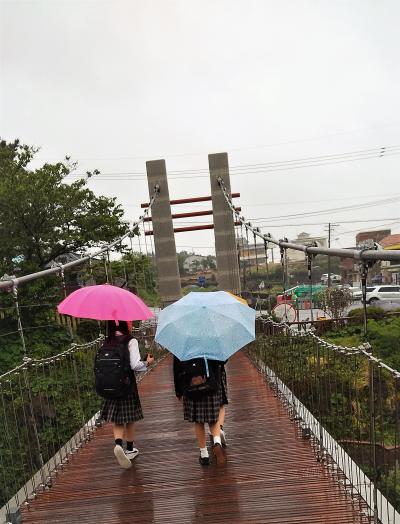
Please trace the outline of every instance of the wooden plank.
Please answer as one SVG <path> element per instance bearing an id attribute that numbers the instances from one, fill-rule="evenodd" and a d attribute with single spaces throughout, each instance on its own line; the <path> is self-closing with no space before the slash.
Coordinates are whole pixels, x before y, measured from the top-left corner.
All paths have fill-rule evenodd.
<path id="1" fill-rule="evenodd" d="M 198 452 L 191 424 L 183 421 L 182 406 L 175 398 L 172 381 L 171 358 L 167 358 L 148 375 L 139 385 L 146 420 L 138 423 L 136 443 L 141 451 L 130 470 L 122 470 L 116 462 L 113 453 L 113 438 L 110 424 L 98 430 L 94 438 L 76 454 L 56 479 L 53 486 L 48 492 L 42 493 L 22 512 L 24 524 L 67 524 L 78 522 L 83 524 L 182 523 L 245 523 L 342 524 L 371 522 L 360 511 L 358 503 L 352 505 L 352 501 L 324 467 L 316 461 L 309 443 L 300 438 L 294 424 L 289 421 L 286 411 L 244 353 L 237 353 L 227 365 L 230 399 L 227 409 L 228 464 L 224 467 L 198 465 Z"/>

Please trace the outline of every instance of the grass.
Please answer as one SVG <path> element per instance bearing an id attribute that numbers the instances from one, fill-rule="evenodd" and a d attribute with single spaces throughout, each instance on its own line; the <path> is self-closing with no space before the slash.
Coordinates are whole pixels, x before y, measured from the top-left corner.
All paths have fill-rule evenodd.
<path id="1" fill-rule="evenodd" d="M 386 317 L 383 319 L 372 319 L 368 320 L 367 329 L 367 337 L 363 336 L 362 324 L 350 325 L 338 331 L 331 331 L 326 333 L 323 338 L 330 342 L 344 346 L 357 346 L 366 341 L 371 344 L 373 354 L 384 361 L 388 365 L 400 371 L 400 317 Z"/>

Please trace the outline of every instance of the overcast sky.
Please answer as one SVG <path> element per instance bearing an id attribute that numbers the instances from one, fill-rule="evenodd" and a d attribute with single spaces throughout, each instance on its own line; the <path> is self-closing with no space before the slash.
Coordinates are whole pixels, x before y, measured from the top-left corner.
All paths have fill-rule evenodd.
<path id="1" fill-rule="evenodd" d="M 165 158 L 170 177 L 170 198 L 209 195 L 208 153 L 227 151 L 232 169 L 231 189 L 242 193 L 237 202 L 245 216 L 275 236 L 293 238 L 302 231 L 321 236 L 328 221 L 336 222 L 333 245 L 345 247 L 354 245 L 356 230 L 375 229 L 388 223 L 393 232 L 400 232 L 399 178 L 400 154 L 400 97 L 399 27 L 400 5 L 399 1 L 274 0 L 129 1 L 115 0 L 0 0 L 1 34 L 0 135 L 9 140 L 17 138 L 26 143 L 41 147 L 40 161 L 57 161 L 67 154 L 79 162 L 78 173 L 97 168 L 104 174 L 89 183 L 94 192 L 117 197 L 125 209 L 127 219 L 134 220 L 140 213 L 140 203 L 148 200 L 145 160 Z M 176 235 L 177 248 L 213 253 L 213 231 Z M 305 217 L 280 218 L 287 215 L 354 206 L 358 208 Z M 311 157 L 323 157 L 313 166 L 290 161 Z M 359 206 L 392 197 L 392 201 L 369 207 Z M 209 217 L 198 217 L 185 221 L 209 223 Z M 189 207 L 207 210 L 207 203 Z M 180 205 L 174 212 L 190 210 Z"/>

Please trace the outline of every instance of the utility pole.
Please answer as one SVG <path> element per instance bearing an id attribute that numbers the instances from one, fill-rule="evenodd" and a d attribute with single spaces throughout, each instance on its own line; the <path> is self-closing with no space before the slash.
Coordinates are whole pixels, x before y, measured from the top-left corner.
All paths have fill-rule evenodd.
<path id="1" fill-rule="evenodd" d="M 332 257 L 328 256 L 328 288 L 332 287 L 331 286 L 331 258 Z M 328 248 L 332 247 L 331 246 L 331 224 L 329 221 L 328 228 Z"/>
<path id="2" fill-rule="evenodd" d="M 331 234 L 332 230 L 339 224 L 336 224 L 329 222 L 327 232 L 328 230 L 328 248 L 332 247 L 331 246 Z M 327 283 L 329 289 L 331 286 L 331 258 L 332 257 L 328 256 L 328 278 Z"/>

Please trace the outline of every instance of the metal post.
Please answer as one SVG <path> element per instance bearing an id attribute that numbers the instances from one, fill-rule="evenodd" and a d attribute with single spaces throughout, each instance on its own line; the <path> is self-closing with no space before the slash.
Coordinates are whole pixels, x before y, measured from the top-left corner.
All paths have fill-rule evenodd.
<path id="1" fill-rule="evenodd" d="M 331 286 L 331 258 L 329 255 L 328 260 L 328 280 L 327 284 L 329 289 Z M 329 221 L 328 228 L 328 248 L 330 248 L 331 244 L 331 224 Z"/>
<path id="2" fill-rule="evenodd" d="M 16 312 L 17 316 L 17 323 L 23 350 L 24 356 L 28 355 L 27 354 L 25 339 L 24 334 L 21 317 L 19 306 L 18 297 L 18 285 L 15 279 L 12 281 L 13 285 L 12 289 L 15 307 Z"/>
<path id="3" fill-rule="evenodd" d="M 287 315 L 287 298 L 286 294 L 287 280 L 287 250 L 284 248 L 280 247 L 280 258 L 282 270 L 282 276 L 283 294 L 283 298 L 285 306 L 285 312 L 284 319 L 287 323 L 288 320 Z"/>
<path id="4" fill-rule="evenodd" d="M 318 450 L 318 457 L 319 461 L 323 461 L 324 457 L 324 452 L 323 429 L 322 410 L 321 393 L 322 395 L 321 386 L 321 362 L 320 347 L 318 341 L 316 345 L 317 349 L 316 367 L 317 381 L 317 392 L 318 414 L 319 431 Z"/>
<path id="5" fill-rule="evenodd" d="M 307 257 L 307 266 L 309 283 L 310 293 L 310 311 L 311 321 L 313 321 L 314 320 L 313 315 L 313 298 L 312 277 L 312 263 L 313 255 L 308 254 Z"/>
<path id="6" fill-rule="evenodd" d="M 377 475 L 376 452 L 375 425 L 375 410 L 374 387 L 374 363 L 369 359 L 369 397 L 370 419 L 370 441 L 372 452 L 371 460 L 372 464 L 371 464 L 373 471 L 373 512 L 374 524 L 378 524 L 377 490 Z"/>
<path id="7" fill-rule="evenodd" d="M 60 275 L 62 287 L 64 298 L 68 297 L 67 296 L 67 293 L 65 277 L 64 269 L 62 265 L 59 265 L 60 271 Z M 72 327 L 71 318 L 68 314 L 66 317 L 67 323 L 68 332 L 71 339 L 72 340 L 74 340 L 74 332 Z M 107 281 L 108 283 L 108 278 Z"/>
<path id="8" fill-rule="evenodd" d="M 33 405 L 33 398 L 31 385 L 29 377 L 29 372 L 28 368 L 31 366 L 32 360 L 26 357 L 25 358 L 25 364 L 23 368 L 23 374 L 28 394 L 29 402 L 30 416 L 33 430 L 33 434 L 37 449 L 37 455 L 39 460 L 40 468 L 40 473 L 42 481 L 42 488 L 44 489 L 46 482 L 44 471 L 44 461 L 43 457 L 42 450 L 36 418 Z"/>
<path id="9" fill-rule="evenodd" d="M 259 270 L 258 265 L 257 245 L 257 236 L 254 232 L 254 245 L 255 253 L 256 269 L 257 274 Z M 256 229 L 259 233 L 259 228 L 257 228 Z"/>
<path id="10" fill-rule="evenodd" d="M 367 334 L 367 315 L 366 292 L 367 277 L 368 271 L 368 265 L 365 263 L 361 263 L 360 266 L 360 271 L 362 288 L 362 292 L 363 314 L 363 331 L 365 337 Z"/>

